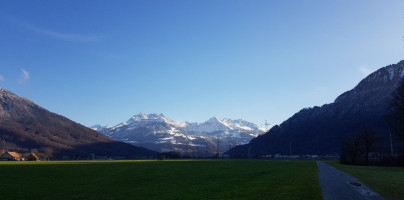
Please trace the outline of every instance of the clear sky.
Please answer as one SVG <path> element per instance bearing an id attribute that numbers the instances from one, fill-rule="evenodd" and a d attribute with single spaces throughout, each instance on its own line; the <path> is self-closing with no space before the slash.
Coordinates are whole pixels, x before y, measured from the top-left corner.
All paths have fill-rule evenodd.
<path id="1" fill-rule="evenodd" d="M 202 122 L 213 116 L 220 118 L 244 119 L 261 125 L 266 119 L 271 125 L 279 124 L 303 108 L 333 102 L 338 95 L 352 88 L 369 73 L 381 67 L 404 60 L 404 0 L 382 0 L 306 0 L 265 0 L 261 1 L 251 0 L 188 0 L 176 1 L 172 0 L 116 1 L 89 0 L 45 1 L 0 1 L 0 86 L 29 99 L 51 111 L 65 116 L 88 127 L 95 124 L 114 125 L 138 113 L 162 113 L 175 120 L 195 122 Z"/>

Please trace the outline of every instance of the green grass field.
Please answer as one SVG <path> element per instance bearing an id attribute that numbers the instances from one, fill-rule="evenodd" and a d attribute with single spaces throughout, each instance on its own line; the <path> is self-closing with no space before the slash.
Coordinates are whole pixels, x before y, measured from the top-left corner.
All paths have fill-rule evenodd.
<path id="1" fill-rule="evenodd" d="M 216 199 L 220 200 L 231 199 L 321 199 L 321 190 L 319 185 L 317 167 L 315 161 L 248 160 L 177 160 L 155 161 L 61 161 L 19 162 L 0 162 L 0 193 L 1 199 L 50 199 L 54 200 L 73 199 L 173 199 Z"/>
<path id="2" fill-rule="evenodd" d="M 404 199 L 404 167 L 388 167 L 366 166 L 357 166 L 343 165 L 338 163 L 338 161 L 326 161 L 327 163 L 332 165 L 341 170 L 359 179 L 369 187 L 383 196 L 388 199 L 395 200 L 400 200 Z"/>

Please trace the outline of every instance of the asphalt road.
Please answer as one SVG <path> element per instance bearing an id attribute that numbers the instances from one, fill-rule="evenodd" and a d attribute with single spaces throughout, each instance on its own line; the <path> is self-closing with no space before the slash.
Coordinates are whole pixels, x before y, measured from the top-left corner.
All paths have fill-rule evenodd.
<path id="1" fill-rule="evenodd" d="M 319 180 L 322 191 L 322 195 L 324 200 L 380 200 L 385 199 L 379 195 L 366 186 L 357 179 L 321 161 L 317 161 L 319 172 Z"/>

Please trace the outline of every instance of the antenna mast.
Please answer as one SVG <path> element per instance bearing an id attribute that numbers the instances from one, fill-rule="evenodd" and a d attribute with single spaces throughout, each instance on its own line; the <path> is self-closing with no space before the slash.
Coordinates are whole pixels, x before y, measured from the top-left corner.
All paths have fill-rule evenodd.
<path id="1" fill-rule="evenodd" d="M 268 126 L 270 125 L 267 121 L 266 119 L 265 121 L 265 125 L 264 123 L 265 127 L 265 131 L 268 131 Z"/>
<path id="2" fill-rule="evenodd" d="M 218 158 L 220 158 L 220 143 L 223 143 L 219 140 L 221 139 L 218 135 L 217 138 L 217 148 Z"/>

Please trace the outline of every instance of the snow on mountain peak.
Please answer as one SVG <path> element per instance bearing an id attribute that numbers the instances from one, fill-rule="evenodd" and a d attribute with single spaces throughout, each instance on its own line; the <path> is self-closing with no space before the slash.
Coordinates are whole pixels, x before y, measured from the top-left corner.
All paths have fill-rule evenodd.
<path id="1" fill-rule="evenodd" d="M 214 117 L 209 118 L 206 122 L 215 122 L 213 123 L 217 122 L 220 122 L 217 118 L 213 116 Z"/>
<path id="2" fill-rule="evenodd" d="M 404 75 L 404 61 L 381 68 L 370 74 L 365 78 L 361 80 L 356 87 L 338 96 L 334 102 L 337 103 L 342 102 L 351 97 L 355 96 L 362 95 L 368 91 L 370 91 L 369 88 L 372 88 L 373 91 L 377 88 L 388 87 L 393 83 L 397 83 Z"/>
<path id="3" fill-rule="evenodd" d="M 162 114 L 152 113 L 154 114 L 148 114 L 140 113 L 133 116 L 128 120 L 117 125 L 112 127 L 103 126 L 99 126 L 90 127 L 96 130 L 101 132 L 105 131 L 109 131 L 112 135 L 113 132 L 118 131 L 122 129 L 126 129 L 131 130 L 135 127 L 144 126 L 146 125 L 151 126 L 156 123 L 161 124 L 167 124 L 163 126 L 174 127 L 179 130 L 190 132 L 195 134 L 200 133 L 206 133 L 213 134 L 221 132 L 229 133 L 234 132 L 247 132 L 253 135 L 258 135 L 265 132 L 255 124 L 250 122 L 245 121 L 241 119 L 234 120 L 226 118 L 220 121 L 217 117 L 212 117 L 206 121 L 202 123 L 197 123 L 181 122 L 172 120 L 167 118 Z"/>
<path id="4" fill-rule="evenodd" d="M 103 132 L 104 130 L 112 128 L 111 126 L 102 126 L 98 124 L 95 125 L 90 127 L 92 129 L 99 132 Z"/>
<path id="5" fill-rule="evenodd" d="M 153 149 L 157 151 L 167 151 L 167 149 L 180 149 L 188 151 L 193 148 L 195 153 L 200 154 L 196 147 L 202 146 L 209 150 L 213 154 L 216 149 L 215 142 L 219 137 L 224 147 L 239 144 L 245 144 L 260 134 L 265 133 L 257 125 L 240 119 L 234 120 L 224 118 L 223 120 L 213 117 L 202 123 L 192 123 L 175 121 L 167 118 L 162 114 L 148 114 L 140 113 L 133 116 L 128 120 L 112 127 L 106 127 L 98 125 L 91 127 L 94 129 L 114 139 L 131 144 Z M 228 150 L 223 148 L 223 151 Z"/>
<path id="6" fill-rule="evenodd" d="M 136 122 L 144 122 L 151 121 L 162 122 L 166 122 L 166 120 L 167 120 L 163 114 L 159 114 L 155 113 L 151 114 L 145 114 L 141 112 L 139 114 L 135 115 L 129 119 L 126 123 L 129 124 Z"/>
<path id="7" fill-rule="evenodd" d="M 258 127 L 258 126 L 253 123 L 245 121 L 241 119 L 236 120 L 232 120 L 227 118 L 225 118 L 222 120 L 217 119 L 216 117 L 213 117 L 202 123 L 187 123 L 187 126 L 184 127 L 185 130 L 190 132 L 201 133 L 213 133 L 219 131 L 234 132 L 240 132 L 238 131 L 247 132 L 255 132 L 258 134 L 264 131 Z"/>
<path id="8" fill-rule="evenodd" d="M 404 65 L 402 64 L 400 65 L 391 65 L 384 68 L 388 71 L 390 80 L 394 80 L 392 79 L 396 77 L 399 78 L 403 77 L 404 73 Z"/>

